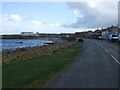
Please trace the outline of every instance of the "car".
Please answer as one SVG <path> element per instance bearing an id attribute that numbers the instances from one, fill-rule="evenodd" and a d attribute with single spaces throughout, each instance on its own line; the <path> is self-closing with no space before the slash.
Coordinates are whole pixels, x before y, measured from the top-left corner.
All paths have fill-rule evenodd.
<path id="1" fill-rule="evenodd" d="M 79 37 L 78 42 L 83 42 L 83 40 L 84 39 L 80 38 Z"/>
<path id="2" fill-rule="evenodd" d="M 118 40 L 120 43 L 120 34 L 118 34 Z"/>
<path id="3" fill-rule="evenodd" d="M 100 36 L 97 38 L 100 40 L 102 40 L 102 37 Z"/>
<path id="4" fill-rule="evenodd" d="M 116 34 L 113 34 L 109 35 L 109 40 L 108 38 L 109 42 L 112 41 L 118 41 L 118 36 Z"/>

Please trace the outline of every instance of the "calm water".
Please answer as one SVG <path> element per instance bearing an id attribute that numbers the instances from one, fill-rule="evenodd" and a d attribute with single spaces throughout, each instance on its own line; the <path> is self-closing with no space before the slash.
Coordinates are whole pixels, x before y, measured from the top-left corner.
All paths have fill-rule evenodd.
<path id="1" fill-rule="evenodd" d="M 43 43 L 49 42 L 53 42 L 51 41 L 42 40 L 28 39 L 30 40 L 26 39 L 2 39 L 2 43 L 0 43 L 0 46 L 2 46 L 2 48 L 0 48 L 0 51 L 7 49 L 14 49 L 19 48 L 28 47 L 41 46 L 46 45 Z"/>

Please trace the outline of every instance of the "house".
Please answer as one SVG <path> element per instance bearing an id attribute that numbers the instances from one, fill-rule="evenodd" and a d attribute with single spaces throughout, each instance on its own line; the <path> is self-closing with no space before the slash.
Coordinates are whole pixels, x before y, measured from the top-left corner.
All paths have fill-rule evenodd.
<path id="1" fill-rule="evenodd" d="M 113 26 L 112 24 L 112 26 L 107 28 L 107 29 L 109 33 L 109 35 L 114 34 L 118 34 L 118 26 Z"/>
<path id="2" fill-rule="evenodd" d="M 101 37 L 102 33 L 102 30 L 96 29 L 98 30 L 95 30 L 93 34 L 96 35 L 100 35 Z"/>
<path id="3" fill-rule="evenodd" d="M 87 37 L 91 38 L 93 34 L 93 32 L 91 30 L 86 32 L 86 37 Z"/>
<path id="4" fill-rule="evenodd" d="M 109 37 L 109 31 L 106 29 L 102 29 L 102 39 L 107 40 Z"/>
<path id="5" fill-rule="evenodd" d="M 105 29 L 102 29 L 102 38 L 106 40 L 108 40 L 110 35 L 113 35 L 114 34 L 118 36 L 118 26 L 113 26 L 112 24 L 112 26 Z"/>
<path id="6" fill-rule="evenodd" d="M 102 39 L 102 30 L 97 29 L 97 30 L 94 31 L 92 37 L 92 38 L 97 39 Z"/>
<path id="7" fill-rule="evenodd" d="M 78 37 L 85 37 L 85 33 L 87 32 L 75 32 L 75 36 Z"/>
<path id="8" fill-rule="evenodd" d="M 37 31 L 35 35 L 34 33 L 34 36 L 39 36 L 39 33 Z"/>
<path id="9" fill-rule="evenodd" d="M 35 34 L 32 32 L 21 32 L 21 36 L 33 36 Z"/>

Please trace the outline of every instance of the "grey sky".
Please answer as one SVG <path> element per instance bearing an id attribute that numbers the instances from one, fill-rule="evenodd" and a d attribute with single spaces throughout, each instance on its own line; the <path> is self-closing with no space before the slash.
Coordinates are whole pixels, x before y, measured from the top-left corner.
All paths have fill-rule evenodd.
<path id="1" fill-rule="evenodd" d="M 107 27 L 111 25 L 117 25 L 118 23 L 118 3 L 116 2 L 69 2 L 68 4 L 67 2 L 69 9 L 73 10 L 74 14 L 76 15 L 77 19 L 75 22 L 67 24 L 62 24 L 61 26 L 68 28 L 92 28 L 90 29 L 98 28 Z"/>
<path id="2" fill-rule="evenodd" d="M 97 0 L 97 2 L 90 0 L 91 1 L 83 2 L 57 2 L 59 3 L 53 2 L 43 2 L 45 3 L 40 2 L 34 3 L 36 2 L 31 3 L 27 2 L 20 3 L 22 2 L 14 3 L 16 2 L 9 3 L 7 2 L 3 4 L 3 13 L 4 14 L 0 15 L 0 23 L 2 28 L 2 32 L 1 30 L 0 33 L 4 34 L 9 33 L 19 33 L 24 31 L 27 32 L 32 32 L 51 33 L 55 33 L 68 32 L 66 33 L 72 32 L 72 33 L 77 31 L 94 30 L 98 28 L 106 28 L 112 25 L 117 25 L 118 23 L 118 3 L 117 1 L 113 2 L 108 2 L 108 0 L 103 2 Z"/>

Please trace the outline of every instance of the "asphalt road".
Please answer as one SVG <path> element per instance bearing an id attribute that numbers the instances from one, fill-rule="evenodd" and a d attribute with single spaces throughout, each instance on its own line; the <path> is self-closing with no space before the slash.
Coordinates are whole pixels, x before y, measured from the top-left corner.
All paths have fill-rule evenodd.
<path id="1" fill-rule="evenodd" d="M 118 80 L 120 79 L 119 74 L 120 76 L 120 71 L 119 73 L 120 67 L 119 69 L 120 64 L 118 58 L 118 47 L 107 42 L 99 40 L 88 39 L 84 39 L 84 42 L 85 44 L 83 48 L 84 48 L 83 50 L 79 56 L 69 67 L 65 69 L 63 73 L 62 73 L 54 80 L 48 85 L 48 88 L 118 88 L 119 86 L 119 82 Z"/>

